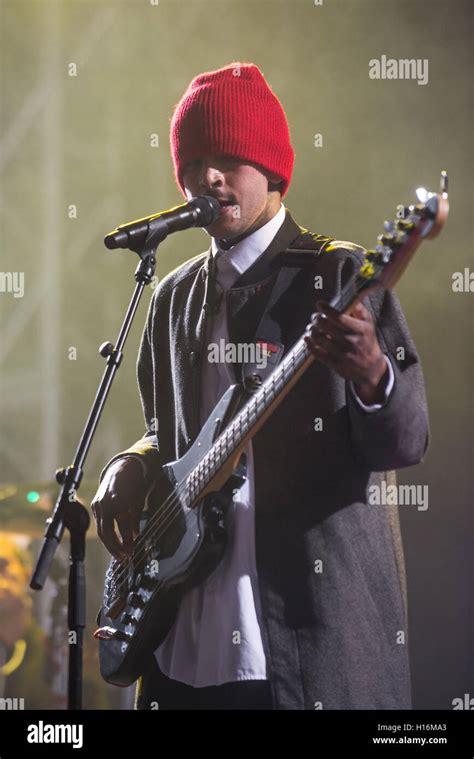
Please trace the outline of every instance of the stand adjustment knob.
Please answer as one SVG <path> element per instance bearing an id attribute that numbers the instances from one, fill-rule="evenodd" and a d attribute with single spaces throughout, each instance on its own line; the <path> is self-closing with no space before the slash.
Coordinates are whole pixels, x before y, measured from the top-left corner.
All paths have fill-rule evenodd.
<path id="1" fill-rule="evenodd" d="M 114 346 L 111 342 L 107 341 L 107 342 L 102 343 L 99 348 L 99 353 L 102 357 L 106 358 L 112 354 L 114 350 Z"/>

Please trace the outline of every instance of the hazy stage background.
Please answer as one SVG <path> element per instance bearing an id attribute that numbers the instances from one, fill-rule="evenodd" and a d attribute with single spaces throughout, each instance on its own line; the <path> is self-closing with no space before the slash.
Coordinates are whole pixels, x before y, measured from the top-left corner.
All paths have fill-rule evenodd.
<path id="1" fill-rule="evenodd" d="M 0 694 L 25 699 L 25 707 L 58 708 L 65 704 L 67 541 L 63 545 L 44 593 L 34 595 L 25 588 L 56 489 L 48 484 L 57 466 L 69 464 L 104 365 L 96 349 L 106 339 L 114 340 L 132 289 L 136 257 L 128 251 L 109 252 L 102 246 L 103 235 L 120 223 L 184 202 L 174 182 L 168 143 L 169 122 L 173 107 L 194 75 L 237 61 L 257 63 L 286 109 L 296 156 L 293 182 L 284 202 L 299 223 L 314 231 L 372 246 L 385 218 L 392 218 L 397 204 L 413 202 L 416 186 L 437 190 L 439 171 L 446 167 L 450 176 L 451 217 L 442 237 L 422 248 L 397 289 L 423 362 L 431 413 L 432 443 L 424 464 L 399 473 L 400 483 L 429 485 L 429 509 L 400 506 L 408 571 L 410 631 L 415 708 L 451 709 L 453 700 L 473 691 L 472 666 L 472 293 L 453 293 L 452 276 L 472 265 L 472 108 L 469 99 L 469 2 L 460 0 L 312 0 L 159 0 L 88 1 L 2 0 L 0 7 L 1 93 L 1 223 L 2 271 L 24 275 L 23 290 L 0 292 L 1 417 L 0 448 L 0 602 L 3 611 L 0 627 Z M 142 436 L 143 426 L 135 379 L 136 352 L 151 291 L 147 291 L 129 340 L 123 362 L 87 464 L 84 496 L 91 497 L 100 468 L 116 452 Z M 91 530 L 88 545 L 88 623 L 85 665 L 85 705 L 91 708 L 128 706 L 130 694 L 105 686 L 99 677 L 93 632 L 107 557 Z M 197 230 L 171 236 L 158 250 L 159 277 L 209 245 L 205 232 Z M 383 57 L 428 60 L 428 81 L 369 79 L 369 61 Z"/>

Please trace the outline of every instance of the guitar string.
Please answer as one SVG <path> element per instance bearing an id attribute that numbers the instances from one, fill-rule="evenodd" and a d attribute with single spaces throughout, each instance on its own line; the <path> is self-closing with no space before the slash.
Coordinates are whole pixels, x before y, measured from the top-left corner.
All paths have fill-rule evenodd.
<path id="1" fill-rule="evenodd" d="M 132 556 L 119 563 L 113 571 L 109 582 L 116 582 L 116 587 L 120 586 L 120 591 L 127 581 L 126 577 L 129 573 L 130 564 L 141 561 L 148 550 L 146 543 L 152 538 L 156 541 L 160 539 L 177 517 L 183 513 L 181 500 L 178 496 L 187 486 L 189 474 L 187 480 L 179 482 L 174 491 L 164 502 L 149 521 L 141 534 L 137 537 L 134 551 Z M 354 294 L 353 286 L 359 273 L 355 273 L 350 279 L 337 298 L 330 305 L 339 310 L 345 310 L 350 300 L 343 305 L 347 296 Z M 310 352 L 303 338 L 300 338 L 289 354 L 278 368 L 283 376 L 285 369 L 285 363 L 290 364 L 299 353 L 308 356 Z M 264 385 L 261 390 L 253 397 L 256 401 L 256 410 L 258 415 L 259 393 L 262 392 L 265 403 L 265 396 Z M 222 439 L 228 434 L 230 427 L 222 433 Z M 155 522 L 158 522 L 156 532 L 160 534 L 155 534 Z M 275 376 L 271 375 L 273 385 L 275 381 Z M 183 518 L 187 521 L 188 512 Z M 209 474 L 212 468 L 212 464 L 209 468 Z M 290 357 L 292 361 L 286 361 Z M 252 406 L 250 401 L 248 407 Z M 215 444 L 219 442 L 219 437 Z"/>

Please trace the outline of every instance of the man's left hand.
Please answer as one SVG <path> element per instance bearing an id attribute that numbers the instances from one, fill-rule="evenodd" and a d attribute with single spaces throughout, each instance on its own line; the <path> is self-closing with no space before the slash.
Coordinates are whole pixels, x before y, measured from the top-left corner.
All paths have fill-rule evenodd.
<path id="1" fill-rule="evenodd" d="M 304 338 L 311 352 L 324 364 L 335 371 L 344 378 L 353 382 L 357 395 L 364 404 L 369 405 L 383 402 L 385 396 L 384 391 L 389 375 L 387 363 L 377 338 L 373 317 L 360 301 L 351 308 L 350 314 L 341 314 L 324 301 L 319 301 L 316 305 L 318 310 L 311 317 Z"/>

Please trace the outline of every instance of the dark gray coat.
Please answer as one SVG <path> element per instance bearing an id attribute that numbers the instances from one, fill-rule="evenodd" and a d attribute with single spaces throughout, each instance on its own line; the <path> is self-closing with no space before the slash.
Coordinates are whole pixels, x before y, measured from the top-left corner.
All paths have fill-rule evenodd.
<path id="1" fill-rule="evenodd" d="M 407 642 L 404 564 L 396 508 L 367 504 L 367 488 L 395 470 L 420 463 L 428 445 L 428 416 L 421 365 L 396 296 L 390 291 L 377 292 L 364 301 L 376 319 L 379 340 L 393 367 L 396 383 L 387 403 L 372 415 L 359 408 L 342 377 L 315 361 L 254 439 L 256 506 L 256 557 L 264 625 L 262 632 L 274 702 L 277 709 L 406 709 L 411 707 Z M 207 348 L 204 344 L 211 251 L 193 258 L 169 274 L 158 286 L 152 298 L 138 360 L 138 382 L 148 433 L 133 449 L 156 444 L 156 419 L 158 423 L 159 452 L 147 451 L 165 462 L 182 456 L 199 433 L 200 362 Z M 337 243 L 304 266 L 275 315 L 286 351 L 304 331 L 317 298 L 330 300 L 363 259 L 363 249 L 348 243 Z M 287 211 L 285 221 L 269 247 L 226 294 L 230 341 L 250 342 L 278 268 L 276 254 L 287 248 L 303 230 Z M 314 290 L 314 275 L 323 276 L 323 290 Z M 323 419 L 323 431 L 314 431 L 314 419 Z M 395 353 L 402 346 L 405 350 L 404 360 L 397 360 Z M 322 561 L 322 572 L 315 572 L 316 561 Z"/>

